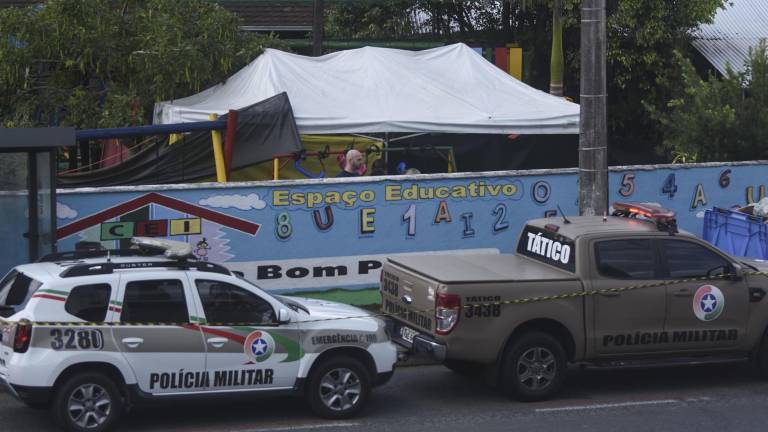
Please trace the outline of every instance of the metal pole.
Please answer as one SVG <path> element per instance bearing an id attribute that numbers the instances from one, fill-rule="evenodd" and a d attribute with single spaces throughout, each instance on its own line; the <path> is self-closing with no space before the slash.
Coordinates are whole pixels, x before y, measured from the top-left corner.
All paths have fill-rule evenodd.
<path id="1" fill-rule="evenodd" d="M 606 33 L 605 0 L 583 0 L 581 12 L 581 67 L 579 163 L 579 214 L 584 215 L 603 215 L 607 213 L 608 205 L 607 128 L 606 111 L 607 92 L 606 87 Z"/>
<path id="2" fill-rule="evenodd" d="M 324 0 L 314 0 L 313 7 L 312 45 L 313 49 L 312 52 L 313 56 L 321 56 L 322 54 L 323 37 L 324 17 Z"/>

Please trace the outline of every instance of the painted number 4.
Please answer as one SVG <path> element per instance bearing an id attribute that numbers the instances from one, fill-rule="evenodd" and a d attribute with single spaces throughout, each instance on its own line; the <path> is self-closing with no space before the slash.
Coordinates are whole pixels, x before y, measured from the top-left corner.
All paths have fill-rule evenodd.
<path id="1" fill-rule="evenodd" d="M 673 173 L 668 175 L 662 186 L 662 193 L 667 194 L 670 199 L 673 198 L 678 189 L 675 180 L 675 174 Z"/>

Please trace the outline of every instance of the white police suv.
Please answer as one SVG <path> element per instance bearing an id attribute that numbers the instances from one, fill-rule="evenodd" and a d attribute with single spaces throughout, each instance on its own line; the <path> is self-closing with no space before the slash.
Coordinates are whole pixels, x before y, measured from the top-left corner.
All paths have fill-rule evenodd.
<path id="1" fill-rule="evenodd" d="M 137 249 L 113 251 L 79 251 L 53 254 L 36 263 L 17 266 L 0 281 L 0 387 L 32 407 L 50 407 L 56 422 L 69 431 L 102 431 L 115 424 L 128 406 L 191 397 L 218 397 L 235 394 L 304 394 L 314 412 L 326 418 L 345 418 L 355 415 L 365 405 L 372 387 L 386 382 L 393 375 L 396 352 L 381 320 L 358 308 L 338 303 L 271 295 L 220 265 L 190 259 L 189 245 L 173 241 L 134 238 Z"/>

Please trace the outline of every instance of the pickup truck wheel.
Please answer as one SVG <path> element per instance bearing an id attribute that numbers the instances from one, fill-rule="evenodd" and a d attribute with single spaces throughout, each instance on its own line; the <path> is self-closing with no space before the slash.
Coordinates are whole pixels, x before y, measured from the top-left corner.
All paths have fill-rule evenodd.
<path id="1" fill-rule="evenodd" d="M 366 404 L 371 388 L 371 379 L 367 370 L 358 360 L 350 357 L 338 356 L 326 359 L 320 364 L 313 368 L 308 381 L 307 398 L 313 412 L 322 417 L 332 419 L 350 418 L 359 412 Z"/>
<path id="2" fill-rule="evenodd" d="M 123 399 L 117 387 L 112 380 L 102 374 L 96 373 L 80 373 L 69 378 L 57 389 L 51 408 L 54 420 L 65 430 L 73 432 L 101 432 L 107 430 L 117 422 L 123 411 Z"/>
<path id="3" fill-rule="evenodd" d="M 502 383 L 504 392 L 516 399 L 524 401 L 536 401 L 550 398 L 559 392 L 564 381 L 566 369 L 566 354 L 560 342 L 555 338 L 548 334 L 540 332 L 531 332 L 523 335 L 509 345 L 505 353 L 502 368 Z"/>

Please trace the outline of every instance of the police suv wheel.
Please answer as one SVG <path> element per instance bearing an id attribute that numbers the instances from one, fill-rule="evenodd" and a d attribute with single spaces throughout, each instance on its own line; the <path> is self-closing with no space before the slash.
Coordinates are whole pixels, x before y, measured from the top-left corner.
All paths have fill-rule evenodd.
<path id="1" fill-rule="evenodd" d="M 123 404 L 122 396 L 113 381 L 104 375 L 96 373 L 83 373 L 71 377 L 56 390 L 52 408 L 53 417 L 63 429 L 74 432 L 102 432 L 114 425 L 122 414 Z"/>
<path id="2" fill-rule="evenodd" d="M 522 401 L 536 401 L 550 398 L 559 392 L 563 384 L 566 371 L 566 354 L 560 342 L 549 334 L 538 332 L 532 332 L 523 335 L 513 342 L 506 350 L 502 366 L 502 381 L 503 389 L 509 396 Z"/>
<path id="3" fill-rule="evenodd" d="M 359 361 L 350 357 L 332 357 L 313 368 L 308 381 L 307 396 L 311 409 L 318 415 L 325 418 L 336 419 L 349 418 L 358 413 L 366 404 L 371 388 L 371 379 L 367 370 Z"/>

